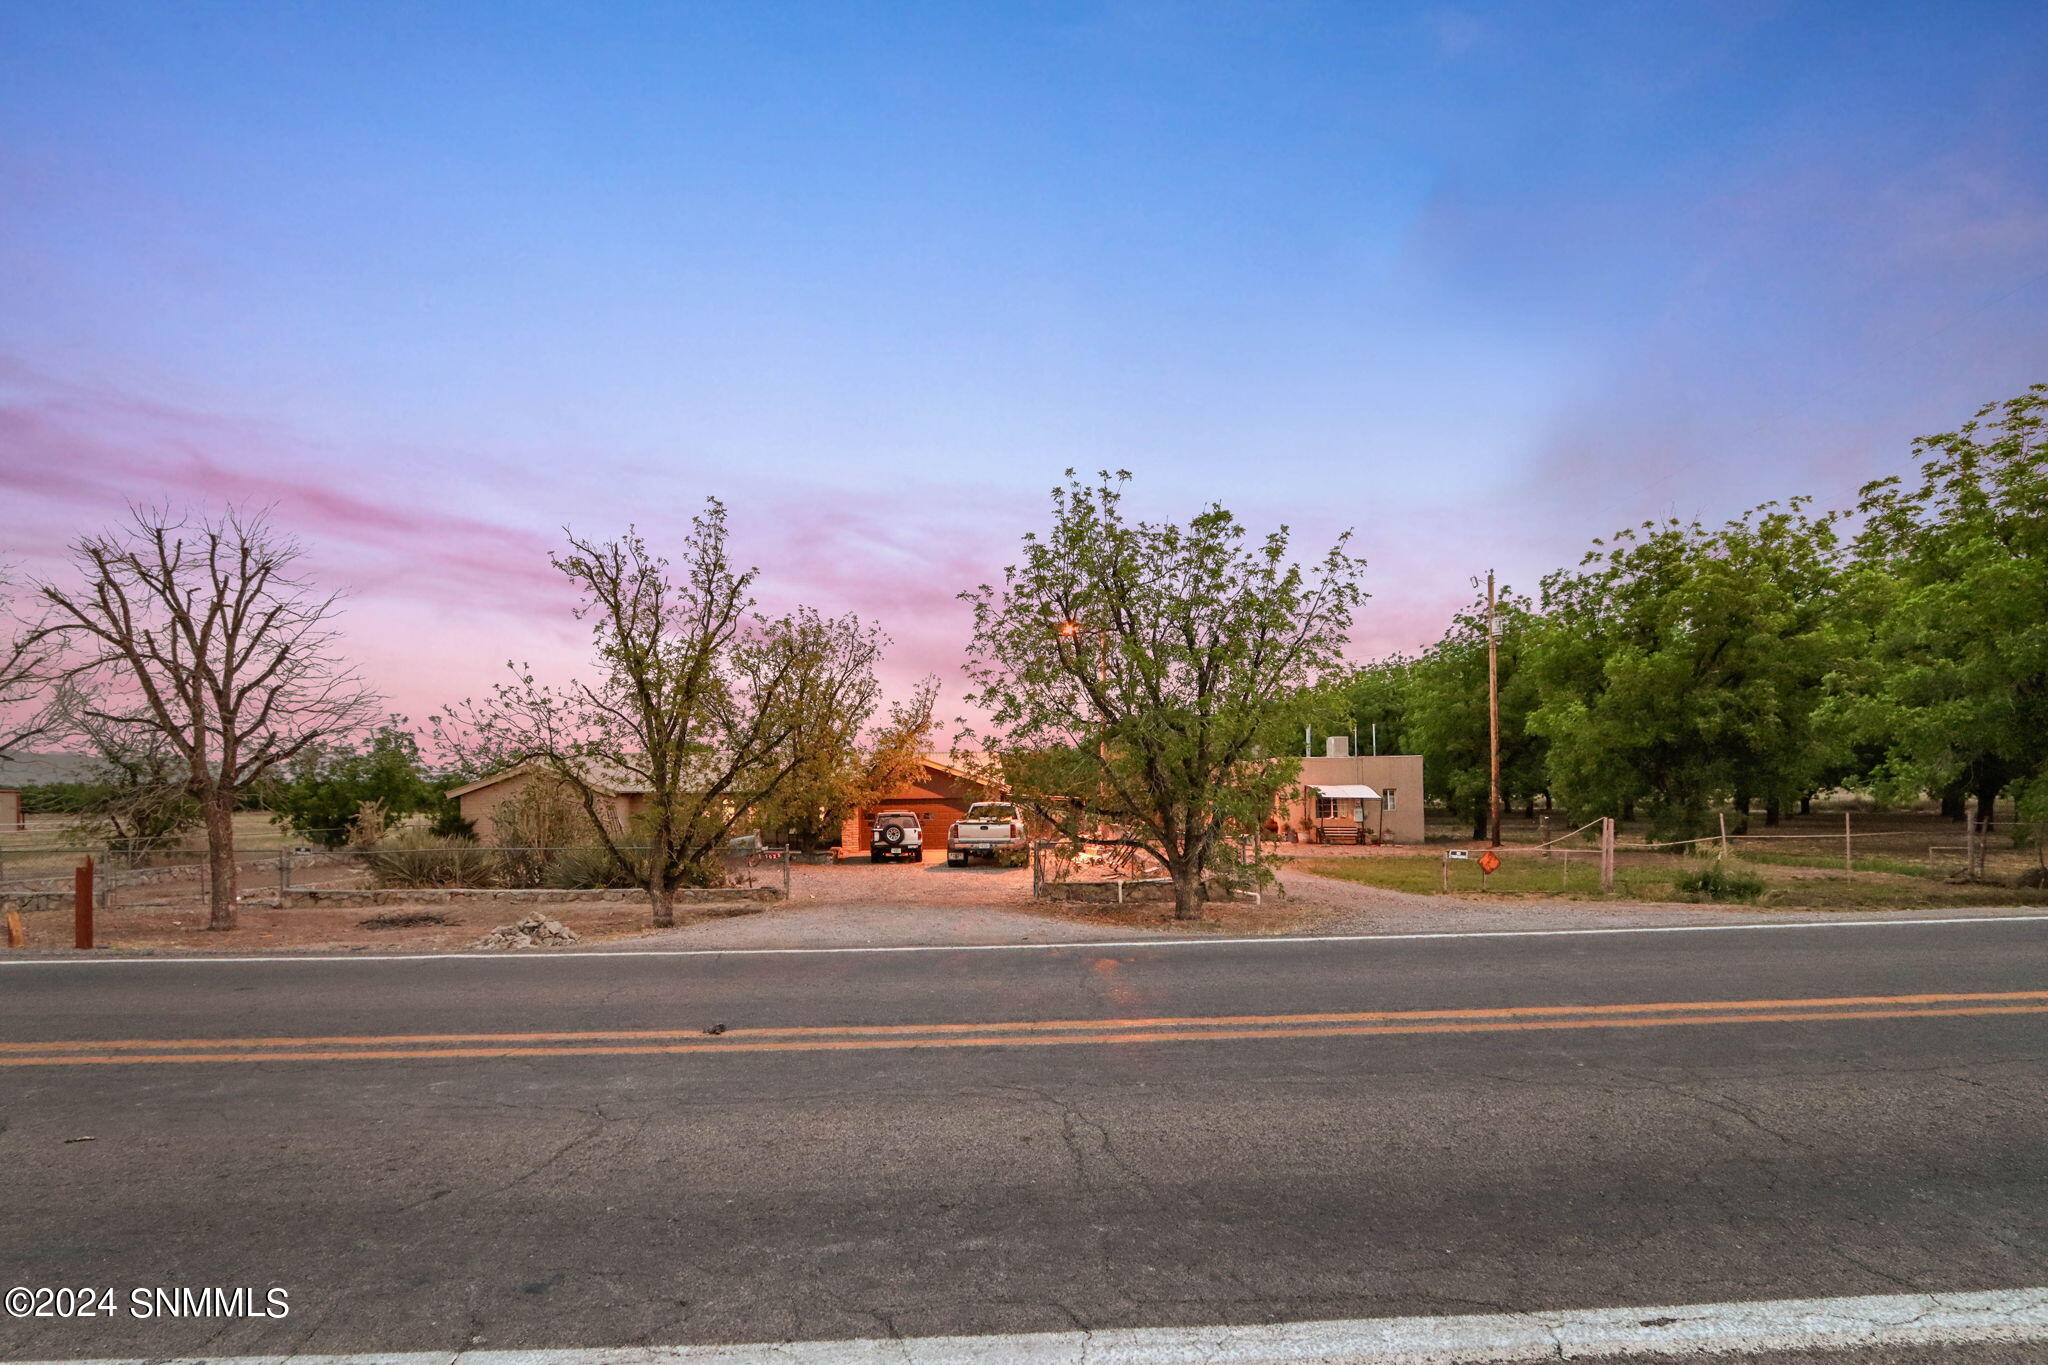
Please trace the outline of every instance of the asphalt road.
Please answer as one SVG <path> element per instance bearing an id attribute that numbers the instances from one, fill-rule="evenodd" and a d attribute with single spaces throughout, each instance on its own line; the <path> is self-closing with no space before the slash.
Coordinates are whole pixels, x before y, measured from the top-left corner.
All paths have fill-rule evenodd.
<path id="1" fill-rule="evenodd" d="M 284 1319 L 0 1320 L 4 1359 L 796 1341 L 1174 1327 L 2028 1288 L 2048 1283 L 2048 922 L 2015 921 L 1874 927 L 918 952 L 56 963 L 0 968 L 0 1286 L 281 1286 L 292 1308 Z M 2039 1360 L 2041 1344 L 1966 1358 Z"/>

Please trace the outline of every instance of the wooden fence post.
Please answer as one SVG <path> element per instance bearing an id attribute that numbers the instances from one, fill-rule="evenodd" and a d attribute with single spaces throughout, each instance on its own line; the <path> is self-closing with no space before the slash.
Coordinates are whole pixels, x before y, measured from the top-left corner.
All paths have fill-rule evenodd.
<path id="1" fill-rule="evenodd" d="M 1845 871 L 1853 872 L 1854 868 L 1853 857 L 1853 843 L 1852 814 L 1848 811 L 1844 811 L 1844 857 Z"/>
<path id="2" fill-rule="evenodd" d="M 94 862 L 90 856 L 74 872 L 74 913 L 75 947 L 84 950 L 94 948 Z"/>
<path id="3" fill-rule="evenodd" d="M 1615 872 L 1615 822 L 1613 817 L 1603 817 L 1601 835 L 1601 889 L 1603 894 L 1612 894 Z"/>
<path id="4" fill-rule="evenodd" d="M 1726 816 L 1725 812 L 1718 812 L 1720 839 L 1720 855 L 1725 861 L 1728 851 L 1728 837 Z"/>

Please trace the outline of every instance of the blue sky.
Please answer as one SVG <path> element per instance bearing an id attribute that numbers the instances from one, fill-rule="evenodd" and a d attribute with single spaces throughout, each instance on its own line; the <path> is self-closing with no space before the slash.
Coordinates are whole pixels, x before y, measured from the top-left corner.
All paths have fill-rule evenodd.
<path id="1" fill-rule="evenodd" d="M 1211 498 L 1320 542 L 1352 525 L 1374 567 L 1359 654 L 1422 643 L 1489 564 L 1520 584 L 1578 556 L 1589 537 L 1648 514 L 1721 515 L 1802 491 L 1839 503 L 1865 478 L 1901 467 L 1908 441 L 2048 375 L 2048 8 L 2037 4 L 853 4 L 103 5 L 0 6 L 0 500 L 1 556 L 45 567 L 66 536 L 117 514 L 124 498 L 269 499 L 356 595 L 350 628 L 375 680 L 411 711 L 486 685 L 507 655 L 567 662 L 579 637 L 539 559 L 561 524 L 669 535 L 707 493 L 726 498 L 774 597 L 874 614 L 899 641 L 893 676 L 953 670 L 966 625 L 951 593 L 996 571 L 1066 466 L 1130 468 L 1142 509 L 1182 517 Z"/>

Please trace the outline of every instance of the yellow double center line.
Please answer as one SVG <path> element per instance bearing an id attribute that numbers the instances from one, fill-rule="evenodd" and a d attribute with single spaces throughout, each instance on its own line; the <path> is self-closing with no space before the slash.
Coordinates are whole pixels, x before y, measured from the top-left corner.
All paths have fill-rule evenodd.
<path id="1" fill-rule="evenodd" d="M 391 1061 L 584 1055 L 637 1055 L 1164 1043 L 1226 1040 L 1816 1022 L 2048 1013 L 2048 991 L 1976 993 L 1285 1014 L 805 1027 L 750 1027 L 709 1035 L 700 1030 L 643 1030 L 0 1042 L 0 1067 L 369 1060 Z"/>

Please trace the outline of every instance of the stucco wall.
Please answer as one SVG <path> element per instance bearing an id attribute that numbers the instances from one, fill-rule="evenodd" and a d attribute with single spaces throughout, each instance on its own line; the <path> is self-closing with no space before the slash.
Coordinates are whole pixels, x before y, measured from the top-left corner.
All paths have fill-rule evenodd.
<path id="1" fill-rule="evenodd" d="M 1370 755 L 1343 757 L 1317 757 L 1301 759 L 1300 783 L 1283 803 L 1278 821 L 1299 831 L 1315 827 L 1315 793 L 1309 785 L 1365 785 L 1383 793 L 1393 792 L 1392 807 L 1384 812 L 1384 825 L 1375 802 L 1366 802 L 1366 822 L 1372 829 L 1382 829 L 1388 843 L 1422 843 L 1425 837 L 1423 757 L 1417 755 Z"/>
<path id="2" fill-rule="evenodd" d="M 534 782 L 552 780 L 545 774 L 521 770 L 457 798 L 458 809 L 463 819 L 470 821 L 480 841 L 487 845 L 499 843 L 501 839 L 494 813 L 498 806 L 528 790 Z M 639 797 L 615 796 L 600 802 L 600 811 L 608 805 L 617 829 L 624 830 L 645 800 Z"/>

